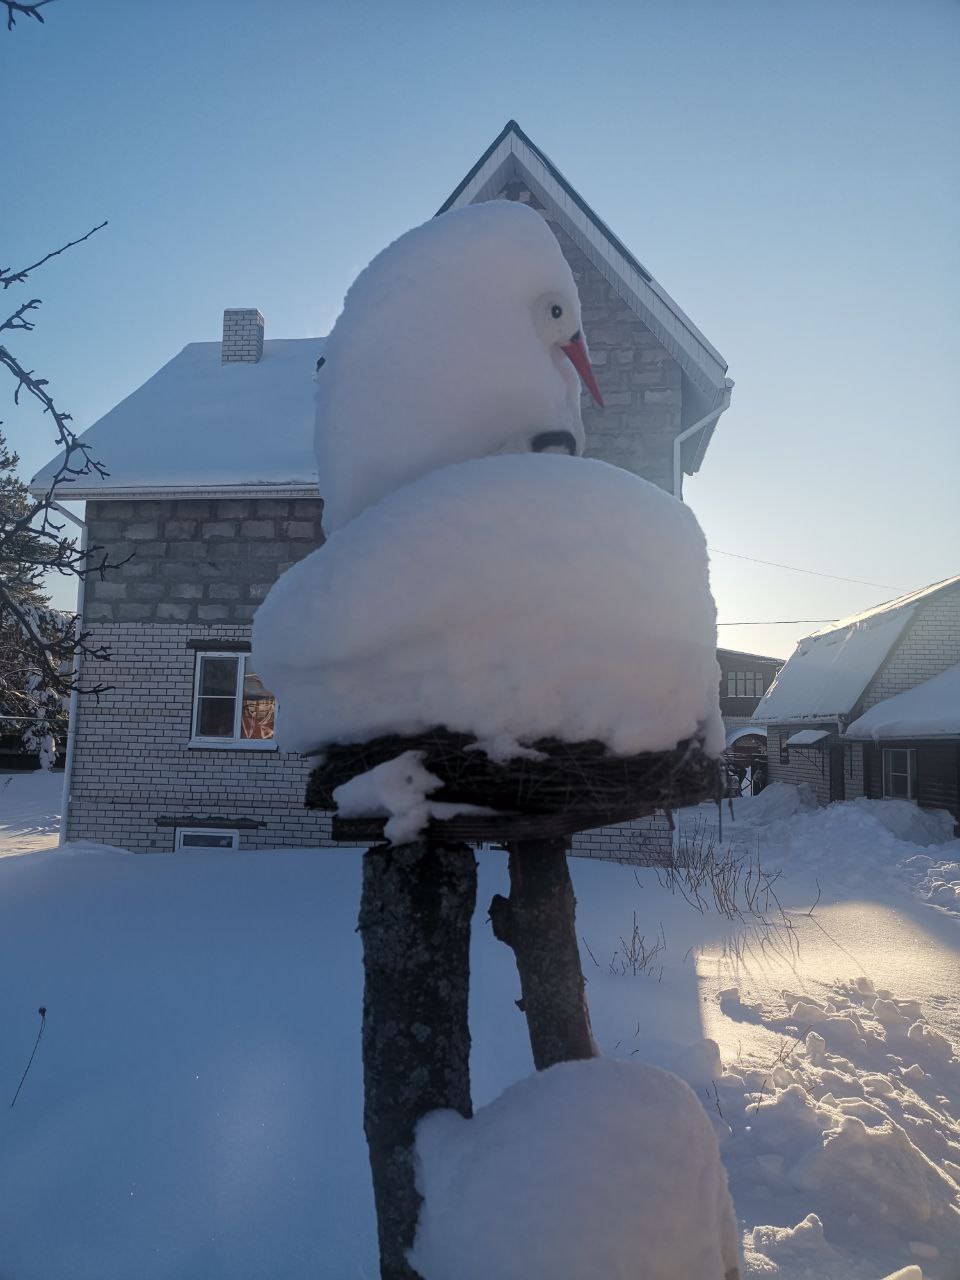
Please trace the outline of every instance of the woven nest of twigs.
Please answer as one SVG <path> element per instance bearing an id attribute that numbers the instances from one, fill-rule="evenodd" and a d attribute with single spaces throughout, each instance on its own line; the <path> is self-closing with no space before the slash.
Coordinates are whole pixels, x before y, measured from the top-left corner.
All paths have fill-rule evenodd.
<path id="1" fill-rule="evenodd" d="M 431 819 L 425 835 L 451 840 L 504 843 L 523 839 L 567 837 L 577 832 L 634 820 L 660 810 L 671 810 L 723 796 L 726 782 L 719 761 L 706 755 L 699 740 L 687 740 L 670 750 L 623 756 L 614 755 L 599 741 L 572 743 L 543 738 L 527 745 L 536 753 L 501 762 L 489 759 L 472 736 L 437 728 L 415 736 L 386 735 L 362 744 L 329 746 L 309 778 L 305 800 L 306 808 L 335 811 L 334 790 L 349 780 L 408 751 L 419 751 L 424 767 L 443 782 L 429 797 L 432 802 L 480 806 L 496 812 L 467 813 L 443 820 Z M 333 839 L 347 842 L 383 839 L 384 817 L 333 818 Z"/>

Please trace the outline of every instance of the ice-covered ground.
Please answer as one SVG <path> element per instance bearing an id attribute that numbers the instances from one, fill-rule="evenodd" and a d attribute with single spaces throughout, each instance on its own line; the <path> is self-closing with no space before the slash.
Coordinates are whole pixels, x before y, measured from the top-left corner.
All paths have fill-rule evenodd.
<path id="1" fill-rule="evenodd" d="M 375 1277 L 373 1213 L 361 1126 L 358 851 L 313 850 L 138 856 L 90 844 L 35 850 L 51 837 L 61 778 L 35 775 L 0 780 L 0 852 L 24 855 L 0 859 L 0 1086 L 13 1098 L 47 1008 L 46 1028 L 17 1104 L 0 1106 L 0 1274 L 15 1280 L 244 1280 L 248 1277 Z M 960 1272 L 960 1068 L 949 1043 L 960 1038 L 960 847 L 944 826 L 903 803 L 857 803 L 809 812 L 795 792 L 771 788 L 758 800 L 738 802 L 736 823 L 723 831 L 783 873 L 775 886 L 790 929 L 766 936 L 697 911 L 659 886 L 655 873 L 588 861 L 573 861 L 591 1015 L 604 1054 L 671 1068 L 690 1082 L 715 1126 L 745 1244 L 745 1275 L 786 1280 L 877 1280 L 904 1267 L 910 1280 L 956 1280 Z M 482 1107 L 531 1071 L 512 954 L 490 936 L 485 906 L 506 881 L 503 855 L 484 852 L 473 947 L 472 1009 L 474 1098 Z M 686 827 L 716 818 L 705 809 L 684 814 Z"/>

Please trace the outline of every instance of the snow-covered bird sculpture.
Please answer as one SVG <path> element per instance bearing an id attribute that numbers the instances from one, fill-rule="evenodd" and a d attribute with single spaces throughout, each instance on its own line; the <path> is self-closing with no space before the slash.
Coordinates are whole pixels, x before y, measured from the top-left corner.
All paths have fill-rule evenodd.
<path id="1" fill-rule="evenodd" d="M 445 214 L 403 235 L 372 261 L 350 288 L 342 311 L 325 345 L 325 363 L 317 385 L 316 451 L 328 534 L 401 485 L 446 464 L 501 452 L 529 452 L 556 445 L 581 454 L 585 441 L 580 412 L 580 376 L 596 400 L 601 401 L 581 327 L 579 298 L 572 273 L 543 217 L 519 202 L 493 201 Z"/>
<path id="2" fill-rule="evenodd" d="M 673 749 L 680 741 L 701 738 L 712 756 L 723 750 L 715 653 L 715 619 L 703 535 L 689 510 L 667 493 L 626 471 L 580 457 L 539 457 L 542 446 L 569 440 L 571 453 L 581 453 L 580 376 L 599 400 L 584 341 L 577 288 L 555 237 L 540 214 L 519 203 L 496 201 L 439 216 L 399 238 L 362 271 L 325 346 L 326 363 L 317 375 L 316 447 L 328 542 L 279 578 L 256 615 L 253 638 L 255 668 L 279 700 L 278 738 L 283 749 L 305 752 L 394 733 L 412 735 L 437 727 L 478 736 L 491 754 L 507 759 L 519 743 L 550 737 L 567 742 L 600 741 L 618 755 Z"/>

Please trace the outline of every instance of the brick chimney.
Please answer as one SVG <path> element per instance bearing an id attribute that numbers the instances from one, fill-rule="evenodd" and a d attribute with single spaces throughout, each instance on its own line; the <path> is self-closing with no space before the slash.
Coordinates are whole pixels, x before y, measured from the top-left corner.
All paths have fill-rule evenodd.
<path id="1" fill-rule="evenodd" d="M 264 329 L 264 318 L 256 308 L 251 309 L 225 309 L 223 315 L 223 334 L 221 348 L 221 364 L 236 362 L 259 362 L 263 353 Z"/>

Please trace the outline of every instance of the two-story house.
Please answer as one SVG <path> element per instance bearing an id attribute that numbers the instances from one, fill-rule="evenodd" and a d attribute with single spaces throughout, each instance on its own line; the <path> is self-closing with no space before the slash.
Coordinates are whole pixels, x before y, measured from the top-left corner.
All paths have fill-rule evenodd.
<path id="1" fill-rule="evenodd" d="M 312 448 L 314 372 L 323 349 L 323 339 L 268 339 L 257 309 L 226 310 L 221 341 L 190 344 L 83 435 L 110 475 L 82 478 L 69 496 L 86 501 L 84 538 L 124 564 L 103 579 L 89 577 L 82 598 L 83 625 L 111 656 L 102 662 L 86 659 L 84 679 L 111 687 L 99 700 L 75 697 L 67 756 L 65 839 L 96 839 L 138 850 L 166 851 L 201 844 L 234 847 L 331 844 L 328 818 L 302 807 L 310 761 L 276 750 L 273 701 L 249 666 L 251 617 L 280 572 L 321 544 L 323 476 L 318 476 Z M 607 407 L 601 414 L 584 401 L 588 454 L 622 466 L 679 495 L 684 474 L 695 473 L 732 392 L 726 364 L 700 331 L 515 123 L 510 121 L 439 211 L 489 199 L 524 200 L 543 215 L 559 241 L 578 283 L 594 369 Z M 576 852 L 633 857 L 639 844 L 661 849 L 670 836 L 663 821 L 580 836 Z M 53 463 L 32 481 L 41 490 Z"/>

